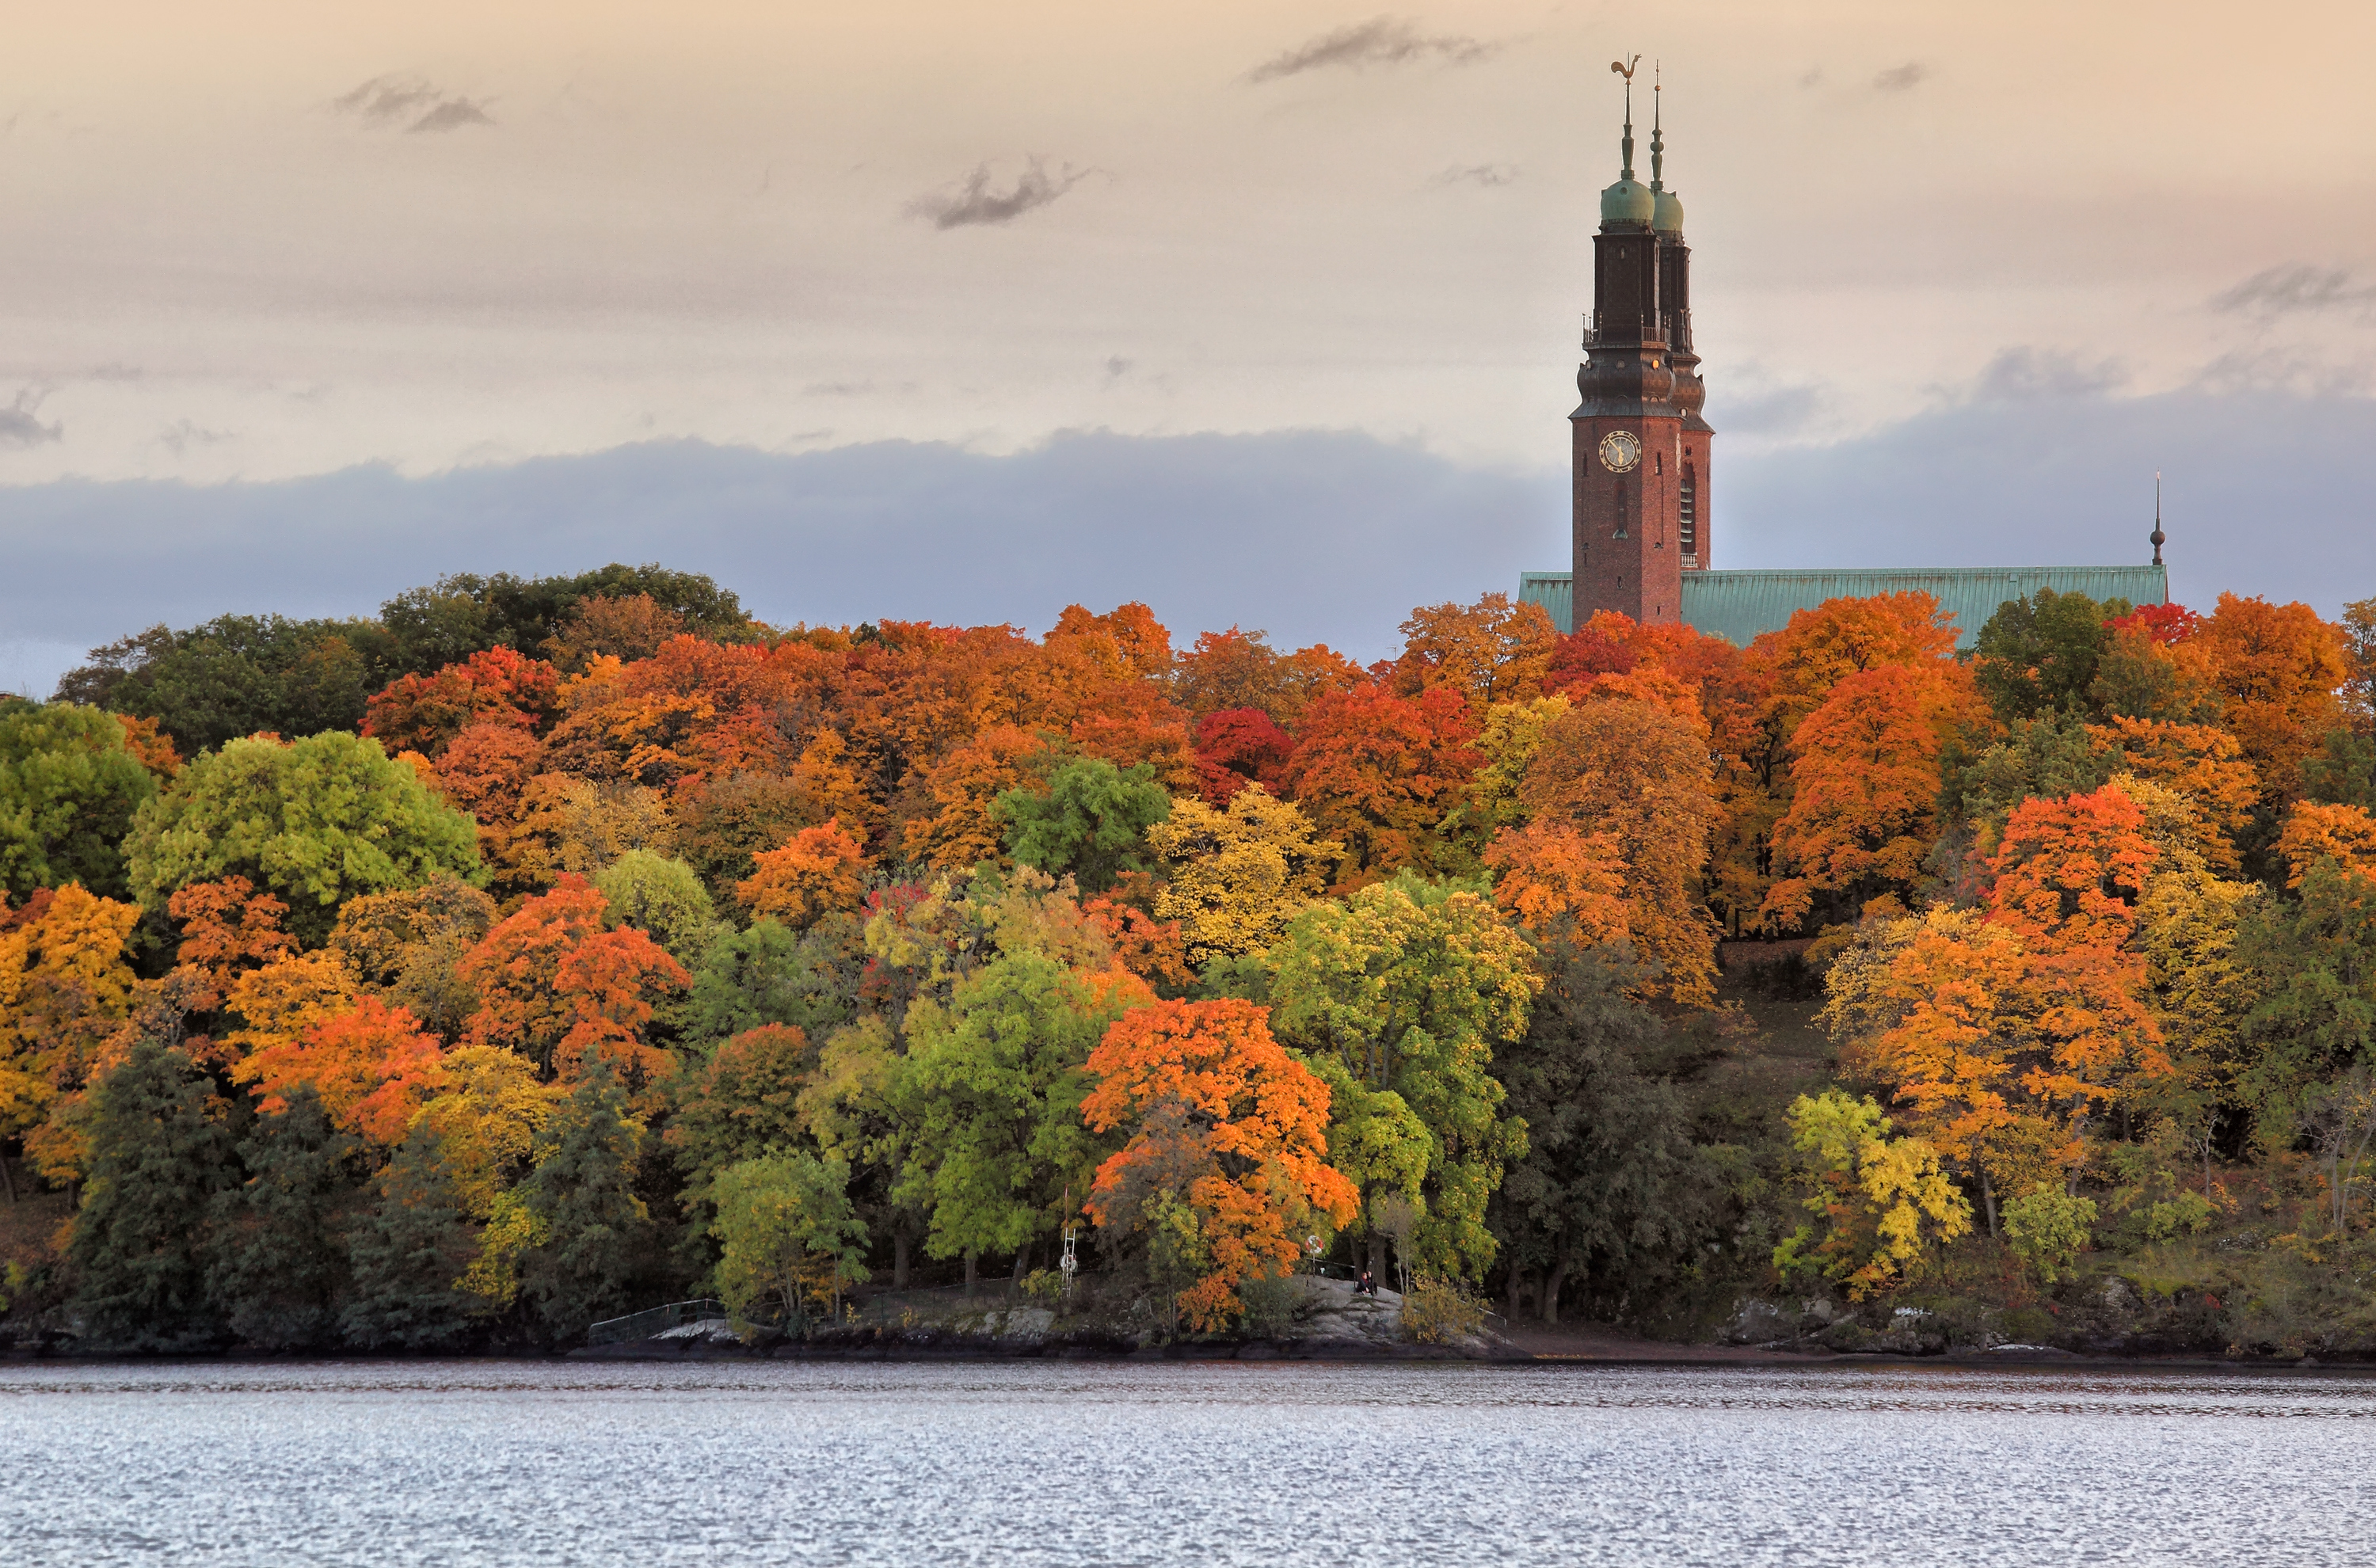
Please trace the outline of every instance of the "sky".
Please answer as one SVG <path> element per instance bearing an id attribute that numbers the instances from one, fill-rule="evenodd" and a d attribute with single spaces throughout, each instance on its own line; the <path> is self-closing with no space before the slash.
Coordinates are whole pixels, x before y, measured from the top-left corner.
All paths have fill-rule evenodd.
<path id="1" fill-rule="evenodd" d="M 15 18 L 0 68 L 0 685 L 38 685 L 97 641 L 227 611 L 351 614 L 450 570 L 572 571 L 618 557 L 710 569 L 768 619 L 846 622 L 892 615 L 1046 624 L 1068 600 L 1146 598 L 1182 632 L 1239 622 L 1380 656 L 1408 604 L 1506 588 L 1516 568 L 1564 564 L 1563 466 L 1598 188 L 1616 177 L 1620 53 L 1645 55 L 1636 88 L 1662 72 L 1669 181 L 1683 196 L 1716 450 L 1711 522 L 1719 565 L 2079 563 L 2139 559 L 2161 469 L 2180 597 L 2256 591 L 2335 609 L 2376 590 L 2376 103 L 2358 77 L 2376 49 L 2376 10 L 2306 3 L 2268 29 L 2206 4 L 1503 3 L 1374 11 L 1360 4 L 639 4 L 178 5 L 93 0 Z"/>

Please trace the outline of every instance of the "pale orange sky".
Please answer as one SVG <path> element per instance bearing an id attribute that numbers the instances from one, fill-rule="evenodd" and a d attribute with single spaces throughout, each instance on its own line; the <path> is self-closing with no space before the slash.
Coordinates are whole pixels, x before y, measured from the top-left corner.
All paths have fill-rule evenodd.
<path id="1" fill-rule="evenodd" d="M 2145 393 L 2192 385 L 2367 393 L 2376 281 L 2375 10 L 2322 3 L 2255 14 L 2212 4 L 1471 4 L 1390 11 L 1323 4 L 709 5 L 87 3 L 14 18 L 0 71 L 0 486 L 61 478 L 277 479 L 379 460 L 411 473 L 678 435 L 788 452 L 898 436 L 1009 451 L 1066 428 L 1148 433 L 1353 428 L 1471 461 L 1533 469 L 1562 464 L 1596 190 L 1615 176 L 1620 50 L 1664 60 L 1672 183 L 1686 199 L 1712 418 L 1734 452 L 1859 434 L 2016 373 Z M 1037 158 L 1057 196 L 1004 222 L 933 224 L 979 165 L 999 195 Z M 2288 267 L 2266 308 L 2214 303 L 2248 279 Z M 1307 70 L 1259 68 L 1384 17 Z"/>

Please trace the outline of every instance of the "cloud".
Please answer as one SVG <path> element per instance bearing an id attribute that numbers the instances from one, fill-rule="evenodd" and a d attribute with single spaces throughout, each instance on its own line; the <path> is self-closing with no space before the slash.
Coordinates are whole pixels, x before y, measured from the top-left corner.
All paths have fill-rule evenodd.
<path id="1" fill-rule="evenodd" d="M 1930 73 L 1928 67 L 1919 62 L 1910 61 L 1903 65 L 1879 72 L 1873 79 L 1873 87 L 1879 90 L 1894 92 L 1908 90 L 1928 78 Z"/>
<path id="2" fill-rule="evenodd" d="M 421 77 L 405 76 L 385 76 L 369 80 L 333 101 L 333 108 L 370 124 L 386 125 L 403 123 L 407 133 L 444 132 L 469 125 L 496 124 L 486 112 L 486 102 L 450 93 Z"/>
<path id="3" fill-rule="evenodd" d="M 1810 385 L 1790 385 L 1741 396 L 1724 395 L 1709 410 L 1709 417 L 1722 433 L 1779 437 L 1795 434 L 1804 430 L 1828 410 L 1828 399 L 1823 388 Z"/>
<path id="4" fill-rule="evenodd" d="M 993 190 L 990 164 L 980 163 L 960 184 L 917 198 L 908 207 L 910 214 L 930 220 L 936 229 L 944 231 L 962 226 L 1004 224 L 1058 199 L 1097 170 L 1075 168 L 1069 164 L 1051 176 L 1042 160 L 1035 155 L 1009 190 Z"/>
<path id="5" fill-rule="evenodd" d="M 1128 374 L 1135 367 L 1135 361 L 1119 355 L 1108 357 L 1104 363 L 1105 375 L 1109 384 L 1119 380 Z"/>
<path id="6" fill-rule="evenodd" d="M 159 440 L 177 455 L 184 455 L 190 447 L 210 445 L 235 439 L 236 433 L 214 430 L 200 426 L 184 417 L 159 434 Z"/>
<path id="7" fill-rule="evenodd" d="M 1474 38 L 1457 35 L 1422 36 L 1408 20 L 1382 16 L 1308 40 L 1253 69 L 1246 80 L 1258 83 L 1325 68 L 1364 69 L 1372 65 L 1394 65 L 1432 58 L 1449 65 L 1470 65 L 1491 54 L 1496 46 Z"/>
<path id="8" fill-rule="evenodd" d="M 62 424 L 54 422 L 44 426 L 38 419 L 37 412 L 42 398 L 29 391 L 19 393 L 8 407 L 0 409 L 0 449 L 24 449 L 62 439 Z"/>
<path id="9" fill-rule="evenodd" d="M 2262 271 L 2214 297 L 2210 303 L 2215 312 L 2257 315 L 2267 320 L 2285 315 L 2340 311 L 2366 315 L 2376 303 L 2376 284 L 2361 280 L 2347 269 L 2317 267 L 2304 263 L 2290 263 Z"/>
<path id="10" fill-rule="evenodd" d="M 2088 397 L 2116 390 L 2127 383 L 2130 373 L 2115 359 L 2089 364 L 2064 351 L 2016 347 L 2001 350 L 1968 386 L 1950 395 L 1953 399 L 1980 402 L 2026 402 Z"/>
<path id="11" fill-rule="evenodd" d="M 1514 165 L 1496 163 L 1447 168 L 1437 174 L 1432 183 L 1440 187 L 1466 184 L 1490 188 L 1508 184 L 1517 178 L 1518 172 Z"/>

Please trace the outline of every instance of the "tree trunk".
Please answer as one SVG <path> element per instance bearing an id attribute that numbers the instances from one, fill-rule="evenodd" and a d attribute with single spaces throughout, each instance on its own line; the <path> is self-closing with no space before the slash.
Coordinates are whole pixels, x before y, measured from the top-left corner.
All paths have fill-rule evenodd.
<path id="1" fill-rule="evenodd" d="M 1541 1296 L 1540 1320 L 1547 1324 L 1556 1325 L 1558 1322 L 1559 1300 L 1564 1278 L 1570 1265 L 1570 1255 L 1562 1252 L 1543 1282 Z"/>
<path id="2" fill-rule="evenodd" d="M 1374 1280 L 1382 1278 L 1386 1268 L 1386 1240 L 1383 1232 L 1373 1228 L 1368 1237 L 1368 1258 L 1367 1270 Z"/>
<path id="3" fill-rule="evenodd" d="M 968 1301 L 974 1300 L 978 1271 L 978 1253 L 969 1249 L 964 1255 L 964 1277 L 965 1299 Z"/>
<path id="4" fill-rule="evenodd" d="M 1986 1170 L 1981 1170 L 1979 1175 L 1990 1234 L 1992 1240 L 2000 1240 L 1998 1209 L 1991 1183 Z"/>
<path id="5" fill-rule="evenodd" d="M 1032 1250 L 1028 1244 L 1017 1251 L 1015 1256 L 1007 1294 L 1010 1301 L 1019 1295 L 1021 1283 L 1026 1275 Z"/>
<path id="6" fill-rule="evenodd" d="M 904 1228 L 894 1231 L 894 1290 L 905 1290 L 909 1287 L 909 1237 Z"/>
<path id="7" fill-rule="evenodd" d="M 7 1201 L 12 1207 L 18 1201 L 8 1158 L 4 1152 L 0 1152 L 0 1182 L 5 1182 Z"/>

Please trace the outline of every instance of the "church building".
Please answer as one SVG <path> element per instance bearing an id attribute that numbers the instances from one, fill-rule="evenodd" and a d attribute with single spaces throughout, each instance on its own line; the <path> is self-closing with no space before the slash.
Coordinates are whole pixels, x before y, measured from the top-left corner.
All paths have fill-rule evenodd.
<path id="1" fill-rule="evenodd" d="M 1570 570 L 1523 573 L 1520 600 L 1541 605 L 1562 634 L 1607 610 L 1649 624 L 1684 624 L 1742 647 L 1829 599 L 1926 590 L 1955 619 L 1960 647 L 1968 647 L 2000 604 L 2046 588 L 2142 604 L 2168 601 L 2159 518 L 2156 517 L 2153 564 L 2134 566 L 1794 570 L 1716 570 L 1711 452 L 1714 432 L 1702 414 L 1705 396 L 1690 317 L 1690 258 L 1681 202 L 1664 184 L 1662 125 L 1655 97 L 1649 184 L 1635 180 L 1629 68 L 1618 66 L 1627 79 L 1621 178 L 1601 194 L 1601 221 L 1594 244 L 1594 309 L 1585 320 L 1572 442 L 1572 561 Z"/>

